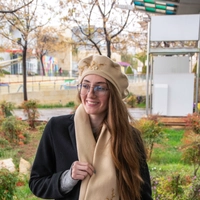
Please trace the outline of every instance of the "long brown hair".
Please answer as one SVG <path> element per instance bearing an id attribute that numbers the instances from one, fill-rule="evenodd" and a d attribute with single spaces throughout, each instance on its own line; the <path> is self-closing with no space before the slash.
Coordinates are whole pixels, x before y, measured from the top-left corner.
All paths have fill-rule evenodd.
<path id="1" fill-rule="evenodd" d="M 129 114 L 125 104 L 122 100 L 119 93 L 116 89 L 111 83 L 107 81 L 110 93 L 109 103 L 108 108 L 108 113 L 106 121 L 108 127 L 111 134 L 111 151 L 116 170 L 118 187 L 119 192 L 120 200 L 140 200 L 141 186 L 143 181 L 140 175 L 140 161 L 145 158 L 144 147 L 143 142 L 138 131 L 133 129 L 130 125 L 129 118 Z"/>
<path id="2" fill-rule="evenodd" d="M 129 114 L 125 104 L 122 100 L 120 95 L 115 86 L 108 81 L 107 82 L 110 94 L 108 105 L 108 112 L 106 117 L 103 123 L 106 123 L 109 130 L 111 134 L 111 152 L 116 171 L 117 179 L 118 189 L 120 200 L 140 200 L 141 186 L 143 181 L 140 175 L 140 161 L 146 158 L 143 142 L 141 138 L 138 130 L 132 128 L 129 121 L 131 117 Z M 80 94 L 78 93 L 77 97 L 80 103 L 81 101 Z"/>

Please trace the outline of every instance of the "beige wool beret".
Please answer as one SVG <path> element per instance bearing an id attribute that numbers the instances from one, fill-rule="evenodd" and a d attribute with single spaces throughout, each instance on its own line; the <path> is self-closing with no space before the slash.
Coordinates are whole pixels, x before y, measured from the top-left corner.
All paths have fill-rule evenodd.
<path id="1" fill-rule="evenodd" d="M 99 55 L 91 55 L 79 61 L 78 65 L 79 83 L 81 83 L 84 77 L 91 74 L 98 75 L 103 77 L 109 81 L 116 87 L 122 98 L 125 98 L 128 94 L 128 85 L 129 85 L 127 76 L 121 71 L 121 66 L 117 63 L 113 61 L 109 58 L 107 56 Z"/>

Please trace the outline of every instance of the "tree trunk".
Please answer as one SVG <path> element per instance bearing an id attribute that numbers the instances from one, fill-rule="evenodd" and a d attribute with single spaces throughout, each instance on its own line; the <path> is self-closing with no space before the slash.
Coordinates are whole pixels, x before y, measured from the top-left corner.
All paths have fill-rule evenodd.
<path id="1" fill-rule="evenodd" d="M 25 41 L 25 45 L 23 47 L 23 63 L 22 61 L 23 69 L 23 87 L 24 101 L 27 101 L 28 100 L 27 93 L 27 76 L 26 61 L 27 47 L 27 41 Z"/>
<path id="2" fill-rule="evenodd" d="M 110 59 L 111 57 L 111 41 L 110 40 L 106 40 L 107 46 L 107 55 Z"/>
<path id="3" fill-rule="evenodd" d="M 45 72 L 44 68 L 43 59 L 42 60 L 43 56 L 44 55 L 40 55 L 40 64 L 41 62 L 43 76 L 45 76 Z"/>

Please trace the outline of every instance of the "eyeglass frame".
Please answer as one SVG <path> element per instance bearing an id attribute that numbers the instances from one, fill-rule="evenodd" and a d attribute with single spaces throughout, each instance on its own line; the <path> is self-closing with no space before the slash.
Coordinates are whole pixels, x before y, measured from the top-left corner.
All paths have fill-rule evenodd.
<path id="1" fill-rule="evenodd" d="M 106 92 L 110 89 L 108 88 L 102 88 L 105 90 L 98 91 L 98 87 L 101 85 L 96 85 L 91 87 L 89 84 L 84 83 L 82 84 L 83 83 L 77 85 L 77 87 L 78 91 L 80 95 L 85 96 L 89 93 L 91 88 L 93 88 L 92 92 L 97 96 L 102 96 L 106 95 Z M 89 86 L 87 90 L 86 94 L 81 94 L 81 90 L 83 85 L 85 85 Z M 104 93 L 100 93 L 100 95 L 95 92 L 102 92 Z M 107 86 L 107 83 L 103 83 L 106 84 Z"/>

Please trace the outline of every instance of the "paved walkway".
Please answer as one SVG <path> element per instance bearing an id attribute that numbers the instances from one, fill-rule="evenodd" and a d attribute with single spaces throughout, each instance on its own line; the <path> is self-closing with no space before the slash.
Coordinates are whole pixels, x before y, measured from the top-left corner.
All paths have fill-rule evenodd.
<path id="1" fill-rule="evenodd" d="M 38 109 L 40 114 L 40 116 L 38 120 L 44 121 L 48 121 L 51 117 L 56 116 L 62 115 L 69 114 L 71 113 L 73 109 L 71 108 L 55 108 L 51 109 Z M 141 117 L 145 116 L 145 109 L 135 108 L 129 108 L 129 111 L 132 117 L 136 119 L 140 119 Z M 27 118 L 23 112 L 23 110 L 21 109 L 16 109 L 13 111 L 13 115 L 17 116 L 23 119 L 27 119 Z"/>

